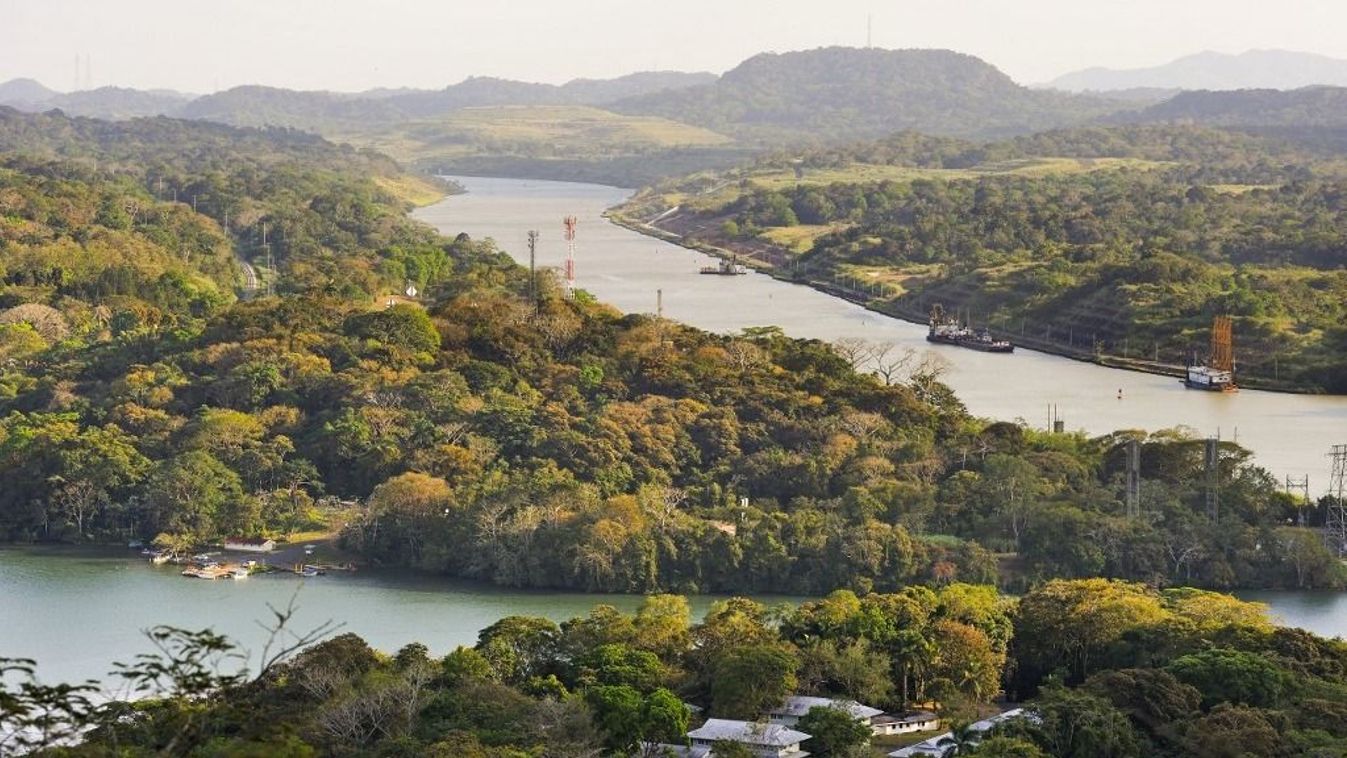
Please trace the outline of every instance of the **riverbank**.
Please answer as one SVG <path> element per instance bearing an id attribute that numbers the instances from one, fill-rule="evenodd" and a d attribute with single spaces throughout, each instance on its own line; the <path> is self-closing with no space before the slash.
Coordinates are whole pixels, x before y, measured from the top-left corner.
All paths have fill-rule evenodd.
<path id="1" fill-rule="evenodd" d="M 827 281 L 801 276 L 796 268 L 785 268 L 792 260 L 791 254 L 784 249 L 758 239 L 722 247 L 693 239 L 657 225 L 665 213 L 647 221 L 628 216 L 616 206 L 605 211 L 604 217 L 614 224 L 643 235 L 722 259 L 732 259 L 754 270 L 784 282 L 805 286 L 858 305 L 878 314 L 923 326 L 928 323 L 929 315 L 924 303 L 907 304 L 899 298 L 886 296 L 882 287 L 869 290 L 856 288 L 841 280 Z M 1181 379 L 1185 375 L 1186 365 L 1104 352 L 1095 341 L 1087 348 L 1035 336 L 1020 330 L 1000 328 L 993 324 L 986 329 L 994 338 L 1010 341 L 1019 347 L 1104 367 Z M 1241 388 L 1287 394 L 1318 395 L 1325 393 L 1264 377 L 1248 377 L 1240 377 Z"/>

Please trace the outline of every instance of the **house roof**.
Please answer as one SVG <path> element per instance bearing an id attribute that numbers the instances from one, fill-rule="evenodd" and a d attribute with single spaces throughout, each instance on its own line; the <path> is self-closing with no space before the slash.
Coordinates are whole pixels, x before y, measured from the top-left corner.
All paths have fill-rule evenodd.
<path id="1" fill-rule="evenodd" d="M 884 714 L 874 718 L 874 723 L 892 723 L 909 724 L 926 722 L 935 720 L 939 717 L 934 712 L 928 711 L 915 711 L 901 714 Z"/>
<path id="2" fill-rule="evenodd" d="M 712 718 L 707 720 L 699 729 L 688 732 L 688 737 L 707 741 L 728 740 L 754 745 L 781 747 L 797 744 L 809 739 L 811 735 L 777 724 Z"/>
<path id="3" fill-rule="evenodd" d="M 688 746 L 646 742 L 641 745 L 650 750 L 641 754 L 652 754 L 661 758 L 710 758 L 712 747 L 700 745 Z"/>
<path id="4" fill-rule="evenodd" d="M 857 719 L 866 719 L 883 714 L 882 710 L 861 704 L 855 701 L 819 697 L 803 696 L 791 696 L 781 705 L 771 711 L 771 715 L 802 717 L 815 707 L 830 707 L 844 710 Z"/>

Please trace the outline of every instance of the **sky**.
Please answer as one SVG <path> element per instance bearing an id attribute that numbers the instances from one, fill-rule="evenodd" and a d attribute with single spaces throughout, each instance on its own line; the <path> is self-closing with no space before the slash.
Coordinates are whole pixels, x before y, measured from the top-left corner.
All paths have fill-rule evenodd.
<path id="1" fill-rule="evenodd" d="M 1035 84 L 1089 65 L 1123 68 L 1155 65 L 1205 49 L 1233 53 L 1255 48 L 1291 49 L 1347 58 L 1347 0 L 843 0 L 572 0 L 199 0 L 0 0 L 0 81 L 30 76 L 57 90 L 113 85 L 204 93 L 243 84 L 354 91 L 375 87 L 439 88 L 474 75 L 557 83 L 576 77 L 605 78 L 650 69 L 724 72 L 755 53 L 866 44 L 868 19 L 874 46 L 890 48 L 948 48 L 982 57 L 1022 83 Z"/>

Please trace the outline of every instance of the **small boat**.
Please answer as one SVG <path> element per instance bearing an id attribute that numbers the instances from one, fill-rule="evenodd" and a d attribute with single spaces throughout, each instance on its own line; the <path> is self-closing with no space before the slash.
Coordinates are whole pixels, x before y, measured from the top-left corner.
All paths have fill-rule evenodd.
<path id="1" fill-rule="evenodd" d="M 230 576 L 235 580 L 249 578 L 250 572 L 246 567 L 239 567 L 234 569 L 230 572 Z"/>
<path id="2" fill-rule="evenodd" d="M 158 552 L 152 554 L 150 557 L 150 562 L 154 565 L 161 565 L 169 562 L 173 557 L 171 553 L 165 552 Z"/>
<path id="3" fill-rule="evenodd" d="M 319 576 L 321 572 L 317 569 L 309 566 L 304 566 L 298 573 L 302 576 L 307 578 Z"/>
<path id="4" fill-rule="evenodd" d="M 749 272 L 746 267 L 737 263 L 737 255 L 728 260 L 722 259 L 712 266 L 705 266 L 700 269 L 700 274 L 729 276 L 740 275 L 745 275 Z"/>

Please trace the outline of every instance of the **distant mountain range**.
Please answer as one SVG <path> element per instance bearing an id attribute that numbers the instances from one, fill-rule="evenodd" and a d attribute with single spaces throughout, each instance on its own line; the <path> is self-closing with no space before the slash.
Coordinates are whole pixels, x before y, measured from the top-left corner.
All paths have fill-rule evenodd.
<path id="1" fill-rule="evenodd" d="M 203 96 L 108 87 L 83 92 L 57 93 L 28 78 L 0 84 L 0 104 L 31 112 L 58 108 L 69 114 L 117 119 L 158 114 L 237 125 L 292 127 L 387 151 L 399 159 L 442 169 L 467 166 L 486 171 L 505 158 L 514 171 L 524 164 L 571 162 L 663 161 L 686 171 L 689 151 L 700 151 L 694 160 L 713 161 L 761 147 L 843 142 L 909 131 L 977 139 L 993 139 L 1085 124 L 1186 122 L 1238 128 L 1319 130 L 1309 138 L 1325 140 L 1324 130 L 1347 126 L 1347 89 L 1323 86 L 1286 90 L 1184 91 L 1180 88 L 1347 82 L 1347 61 L 1297 53 L 1258 50 L 1233 57 L 1206 52 L 1158 68 L 1131 72 L 1092 70 L 1057 79 L 1057 87 L 1108 91 L 1086 94 L 1024 87 L 984 60 L 947 50 L 895 50 L 830 47 L 804 51 L 755 55 L 720 77 L 707 73 L 643 72 L 608 80 L 575 80 L 559 86 L 476 76 L 440 90 L 380 89 L 354 94 L 243 86 Z M 527 114 L 507 108 L 533 108 Z"/>
<path id="2" fill-rule="evenodd" d="M 1252 50 L 1239 54 L 1226 54 L 1208 51 L 1180 58 L 1160 66 L 1132 69 L 1091 68 L 1066 74 L 1047 83 L 1046 87 L 1073 92 L 1108 92 L 1146 88 L 1173 90 L 1296 89 L 1316 85 L 1347 86 L 1347 61 L 1317 54 L 1280 50 Z"/>
<path id="3" fill-rule="evenodd" d="M 242 126 L 288 126 L 321 131 L 331 128 L 433 117 L 467 107 L 510 105 L 602 105 L 627 97 L 704 84 L 717 80 L 713 73 L 641 72 L 609 80 L 578 79 L 559 86 L 481 77 L 474 77 L 441 90 L 383 89 L 360 93 L 292 90 L 261 86 L 243 86 L 199 97 L 173 92 L 107 88 L 63 94 L 53 91 L 30 79 L 17 79 L 0 85 L 0 104 L 28 111 L 42 111 L 58 108 L 71 115 L 113 118 L 158 115 L 217 121 Z"/>

